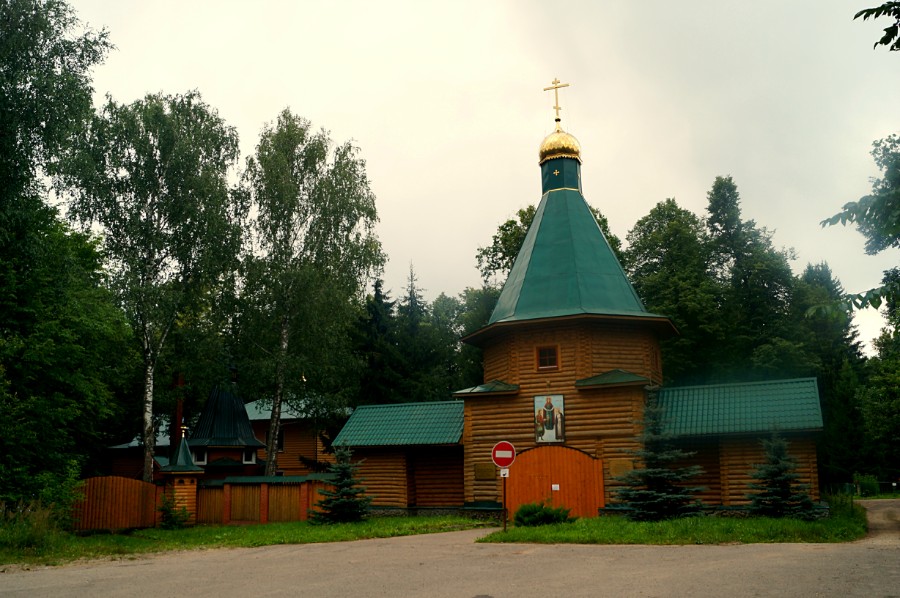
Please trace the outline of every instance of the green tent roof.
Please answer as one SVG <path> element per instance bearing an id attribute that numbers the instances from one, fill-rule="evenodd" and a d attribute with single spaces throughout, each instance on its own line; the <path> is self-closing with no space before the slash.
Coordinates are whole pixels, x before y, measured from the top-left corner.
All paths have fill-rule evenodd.
<path id="1" fill-rule="evenodd" d="M 664 409 L 667 431 L 679 435 L 692 436 L 737 433 L 750 433 L 767 432 L 776 430 L 785 432 L 819 430 L 823 429 L 823 423 L 816 378 L 804 378 L 748 383 L 667 388 L 659 389 L 659 400 Z"/>
<path id="2" fill-rule="evenodd" d="M 577 189 L 563 188 L 549 191 L 543 195 L 531 225 L 488 324 L 584 314 L 662 318 L 646 311 L 605 238 L 583 196 Z"/>
<path id="3" fill-rule="evenodd" d="M 382 446 L 456 444 L 460 441 L 463 428 L 463 401 L 445 401 L 361 406 L 356 409 L 333 442 L 334 446 Z"/>
<path id="4" fill-rule="evenodd" d="M 161 471 L 171 473 L 194 472 L 202 472 L 204 469 L 194 464 L 193 459 L 186 440 L 183 438 L 179 443 L 174 462 L 169 462 L 161 467 Z"/>
<path id="5" fill-rule="evenodd" d="M 255 437 L 244 404 L 235 393 L 232 385 L 224 388 L 218 387 L 214 389 L 206 403 L 188 442 L 191 447 L 227 446 L 233 447 L 262 448 L 266 446 Z"/>

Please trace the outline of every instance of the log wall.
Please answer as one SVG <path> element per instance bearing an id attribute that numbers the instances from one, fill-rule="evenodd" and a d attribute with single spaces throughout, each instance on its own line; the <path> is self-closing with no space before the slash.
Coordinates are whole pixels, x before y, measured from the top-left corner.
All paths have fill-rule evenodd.
<path id="1" fill-rule="evenodd" d="M 497 379 L 513 384 L 522 384 L 552 374 L 552 379 L 562 385 L 615 369 L 622 369 L 647 378 L 656 383 L 662 383 L 662 372 L 658 341 L 654 333 L 645 327 L 627 323 L 579 322 L 567 322 L 524 324 L 520 327 L 506 330 L 504 334 L 483 347 L 486 382 Z M 537 371 L 535 351 L 538 346 L 559 346 L 559 369 L 555 372 Z"/>
<path id="2" fill-rule="evenodd" d="M 721 439 L 719 450 L 721 468 L 720 473 L 722 496 L 721 505 L 744 505 L 749 504 L 748 494 L 755 492 L 749 485 L 755 481 L 752 477 L 754 466 L 765 462 L 765 455 L 759 436 Z M 800 476 L 798 482 L 809 486 L 807 492 L 814 501 L 819 499 L 816 449 L 814 440 L 809 437 L 788 437 L 788 454 L 797 461 L 798 466 L 796 471 Z"/>
<path id="3" fill-rule="evenodd" d="M 362 484 L 366 489 L 365 495 L 372 498 L 374 506 L 384 506 L 407 507 L 409 503 L 409 488 L 407 461 L 404 450 L 399 448 L 360 448 L 355 450 L 353 459 L 363 461 L 357 473 L 362 480 Z"/>
<path id="4" fill-rule="evenodd" d="M 497 379 L 520 386 L 518 393 L 513 395 L 466 398 L 463 443 L 465 447 L 464 474 L 466 502 L 500 501 L 500 478 L 487 479 L 475 473 L 477 468 L 491 463 L 491 448 L 500 440 L 510 440 L 519 452 L 544 444 L 534 441 L 534 396 L 558 393 L 564 397 L 565 445 L 602 460 L 606 479 L 604 500 L 608 501 L 617 484 L 610 479 L 610 459 L 632 458 L 628 452 L 637 448 L 637 423 L 642 417 L 644 390 L 642 386 L 627 386 L 578 390 L 575 381 L 616 369 L 622 369 L 657 382 L 662 381 L 658 344 L 651 330 L 633 325 L 592 322 L 558 322 L 523 326 L 509 331 L 484 348 L 486 381 Z M 543 346 L 557 346 L 559 366 L 556 370 L 537 369 L 536 349 Z"/>
<path id="5" fill-rule="evenodd" d="M 325 448 L 314 426 L 305 421 L 290 420 L 282 423 L 282 427 L 284 431 L 284 448 L 278 455 L 277 469 L 285 475 L 290 476 L 301 476 L 314 473 L 301 461 L 300 457 L 325 463 L 334 463 L 334 454 L 324 452 Z M 255 436 L 262 442 L 266 441 L 269 421 L 255 420 L 252 424 Z M 259 449 L 257 457 L 261 460 L 267 460 L 267 454 L 266 449 Z"/>
<path id="6" fill-rule="evenodd" d="M 463 450 L 460 445 L 450 447 L 415 447 L 408 449 L 407 458 L 409 462 L 414 486 L 414 501 L 410 500 L 410 506 L 431 507 L 460 506 L 464 504 L 463 467 Z"/>

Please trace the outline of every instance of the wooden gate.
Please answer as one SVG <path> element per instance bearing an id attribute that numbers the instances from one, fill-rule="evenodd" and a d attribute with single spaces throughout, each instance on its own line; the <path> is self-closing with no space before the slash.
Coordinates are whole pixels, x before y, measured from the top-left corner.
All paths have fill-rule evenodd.
<path id="1" fill-rule="evenodd" d="M 107 477 L 96 477 L 85 480 L 83 488 L 84 498 L 76 503 L 73 510 L 74 529 L 81 531 L 96 530 L 115 530 L 135 528 L 147 528 L 156 526 L 158 500 L 161 489 L 153 484 L 120 477 L 111 476 Z"/>
<path id="2" fill-rule="evenodd" d="M 598 508 L 604 507 L 603 476 L 602 461 L 579 450 L 563 446 L 544 446 L 526 450 L 519 454 L 510 469 L 510 475 L 507 481 L 507 506 L 511 518 L 521 504 L 543 501 L 554 507 L 565 507 L 571 509 L 571 514 L 580 517 L 594 517 L 598 515 Z"/>

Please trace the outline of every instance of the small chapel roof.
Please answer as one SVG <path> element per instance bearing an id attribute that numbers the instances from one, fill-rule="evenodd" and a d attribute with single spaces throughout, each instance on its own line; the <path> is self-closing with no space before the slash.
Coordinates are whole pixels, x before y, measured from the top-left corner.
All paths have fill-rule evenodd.
<path id="1" fill-rule="evenodd" d="M 230 387 L 216 387 L 211 394 L 191 435 L 189 442 L 191 447 L 207 447 L 212 446 L 231 447 L 264 448 L 265 445 L 256 438 L 252 429 L 245 405 Z"/>
<path id="2" fill-rule="evenodd" d="M 333 442 L 334 446 L 348 446 L 353 447 L 372 446 L 427 445 L 458 444 L 462 435 L 464 402 L 460 401 L 443 401 L 437 402 L 405 403 L 361 406 L 356 409 Z"/>

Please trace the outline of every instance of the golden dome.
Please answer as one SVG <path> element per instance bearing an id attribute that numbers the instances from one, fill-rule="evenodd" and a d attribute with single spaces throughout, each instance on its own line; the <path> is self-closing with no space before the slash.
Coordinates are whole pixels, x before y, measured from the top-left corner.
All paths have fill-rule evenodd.
<path id="1" fill-rule="evenodd" d="M 539 165 L 551 159 L 560 158 L 571 158 L 576 160 L 581 164 L 581 148 L 577 139 L 573 136 L 560 129 L 558 129 L 546 137 L 541 144 L 539 152 Z"/>

